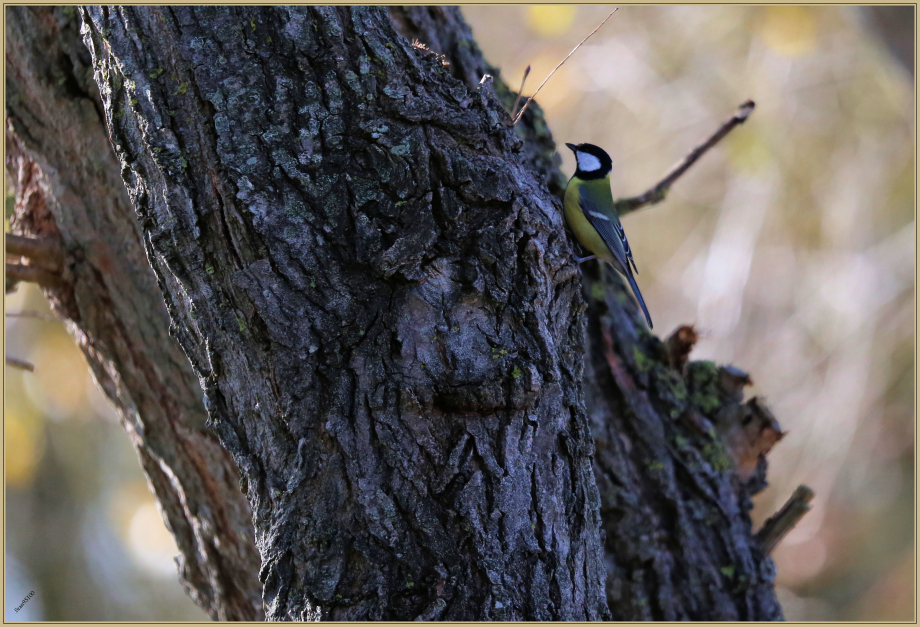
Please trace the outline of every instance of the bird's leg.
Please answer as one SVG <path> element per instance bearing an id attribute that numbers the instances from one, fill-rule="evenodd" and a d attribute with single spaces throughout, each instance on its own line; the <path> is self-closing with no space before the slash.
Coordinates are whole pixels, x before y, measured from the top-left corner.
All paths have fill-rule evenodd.
<path id="1" fill-rule="evenodd" d="M 573 248 L 573 259 L 579 264 L 596 258 L 596 255 L 593 254 L 585 257 L 579 257 L 575 252 L 575 250 L 581 250 L 581 246 L 575 245 Z"/>

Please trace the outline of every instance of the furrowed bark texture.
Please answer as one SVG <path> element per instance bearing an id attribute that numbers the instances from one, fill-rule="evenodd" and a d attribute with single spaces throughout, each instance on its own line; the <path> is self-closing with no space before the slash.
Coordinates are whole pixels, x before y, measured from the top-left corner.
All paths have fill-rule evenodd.
<path id="1" fill-rule="evenodd" d="M 392 20 L 403 36 L 411 40 L 417 40 L 438 55 L 442 55 L 449 64 L 446 69 L 456 78 L 472 89 L 476 88 L 485 74 L 493 75 L 495 92 L 507 112 L 511 113 L 517 96 L 501 78 L 500 69 L 487 63 L 458 7 L 438 6 L 403 6 L 389 8 Z M 530 105 L 522 118 L 514 128 L 516 133 L 524 142 L 521 154 L 524 163 L 548 188 L 552 194 L 561 198 L 567 181 L 559 168 L 562 161 L 556 150 L 556 146 L 539 106 L 535 100 Z"/>
<path id="2" fill-rule="evenodd" d="M 262 617 L 257 555 L 248 504 L 238 489 L 239 474 L 231 458 L 205 426 L 206 418 L 199 383 L 177 343 L 169 337 L 169 318 L 145 254 L 140 231 L 105 130 L 99 93 L 92 79 L 91 58 L 79 35 L 79 19 L 75 8 L 13 7 L 6 8 L 7 170 L 18 201 L 11 222 L 13 232 L 58 242 L 66 257 L 62 288 L 45 292 L 81 348 L 101 388 L 118 409 L 167 524 L 181 550 L 179 573 L 190 595 L 215 619 L 257 620 Z"/>
<path id="3" fill-rule="evenodd" d="M 664 342 L 647 330 L 621 279 L 585 263 L 585 293 L 588 305 L 585 364 L 585 397 L 596 448 L 594 468 L 602 503 L 607 571 L 607 598 L 612 615 L 619 620 L 782 620 L 782 612 L 773 589 L 775 571 L 772 560 L 761 552 L 753 537 L 749 514 L 751 496 L 766 486 L 766 452 L 782 435 L 772 415 L 756 397 L 742 403 L 746 375 L 732 368 L 721 368 L 710 362 L 674 363 Z"/>
<path id="4" fill-rule="evenodd" d="M 597 494 L 591 466 L 592 443 L 581 398 L 582 302 L 578 272 L 570 258 L 557 201 L 526 165 L 523 144 L 506 125 L 507 116 L 487 84 L 476 92 L 452 77 L 443 62 L 399 37 L 384 9 L 361 7 L 175 7 L 82 8 L 109 132 L 178 338 L 203 383 L 210 422 L 241 469 L 254 516 L 266 612 L 269 619 L 597 619 L 607 617 Z"/>

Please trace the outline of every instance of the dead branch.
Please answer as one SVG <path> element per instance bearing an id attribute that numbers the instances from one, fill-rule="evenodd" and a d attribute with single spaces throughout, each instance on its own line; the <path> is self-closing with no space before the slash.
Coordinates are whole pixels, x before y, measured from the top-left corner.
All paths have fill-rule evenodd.
<path id="1" fill-rule="evenodd" d="M 14 285 L 18 282 L 30 282 L 49 289 L 57 289 L 63 284 L 59 274 L 42 267 L 30 265 L 16 264 L 15 263 L 6 265 L 6 281 L 7 285 Z"/>
<path id="2" fill-rule="evenodd" d="M 6 254 L 28 258 L 33 265 L 38 265 L 59 273 L 63 267 L 64 256 L 60 246 L 56 241 L 45 238 L 35 238 L 9 233 L 5 233 Z"/>
<path id="3" fill-rule="evenodd" d="M 35 366 L 28 361 L 22 360 L 6 355 L 5 360 L 6 365 L 15 368 L 31 372 L 34 372 Z"/>
<path id="4" fill-rule="evenodd" d="M 811 508 L 810 503 L 815 496 L 813 491 L 806 485 L 800 485 L 781 509 L 767 520 L 756 535 L 755 540 L 765 555 L 769 555 L 778 544 L 797 524 L 801 519 Z"/>
<path id="5" fill-rule="evenodd" d="M 746 121 L 755 108 L 755 104 L 751 99 L 742 104 L 731 118 L 721 125 L 719 129 L 701 144 L 695 148 L 658 183 L 643 194 L 618 200 L 617 205 L 618 213 L 621 217 L 644 206 L 658 203 L 664 199 L 674 182 L 681 176 L 704 154 L 728 134 L 732 129 Z"/>

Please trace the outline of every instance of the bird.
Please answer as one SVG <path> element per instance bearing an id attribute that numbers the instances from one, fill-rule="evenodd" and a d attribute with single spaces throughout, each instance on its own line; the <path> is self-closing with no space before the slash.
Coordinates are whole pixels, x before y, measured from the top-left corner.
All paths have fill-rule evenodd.
<path id="1" fill-rule="evenodd" d="M 649 312 L 633 275 L 633 270 L 638 274 L 629 244 L 617 213 L 610 185 L 610 173 L 612 169 L 612 160 L 604 150 L 597 146 L 588 143 L 576 144 L 565 143 L 567 147 L 574 152 L 577 164 L 576 171 L 567 184 L 564 196 L 564 214 L 567 224 L 580 244 L 593 254 L 582 258 L 576 256 L 575 260 L 579 263 L 595 258 L 608 263 L 626 277 L 635 296 L 645 315 L 649 328 L 653 328 Z"/>

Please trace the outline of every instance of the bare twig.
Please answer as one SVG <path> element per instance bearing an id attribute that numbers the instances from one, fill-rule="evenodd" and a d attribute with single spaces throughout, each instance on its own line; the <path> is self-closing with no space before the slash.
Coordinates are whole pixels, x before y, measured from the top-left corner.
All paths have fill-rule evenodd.
<path id="1" fill-rule="evenodd" d="M 31 310 L 26 310 L 18 312 L 8 312 L 4 315 L 9 318 L 30 318 L 39 319 L 45 321 L 54 321 L 57 319 L 54 315 L 47 313 Z"/>
<path id="2" fill-rule="evenodd" d="M 7 284 L 23 281 L 35 283 L 45 288 L 54 289 L 61 286 L 61 279 L 60 275 L 47 269 L 38 266 L 17 264 L 6 264 L 6 278 Z"/>
<path id="3" fill-rule="evenodd" d="M 5 360 L 6 365 L 19 369 L 31 372 L 34 372 L 35 366 L 29 362 L 22 360 L 6 355 Z"/>
<path id="4" fill-rule="evenodd" d="M 811 508 L 810 503 L 815 496 L 813 491 L 808 486 L 800 485 L 781 509 L 767 520 L 755 536 L 755 541 L 765 555 L 769 555 L 778 544 L 796 525 Z"/>
<path id="5" fill-rule="evenodd" d="M 59 272 L 63 266 L 63 254 L 59 245 L 55 240 L 26 237 L 6 232 L 5 236 L 6 246 L 6 254 L 28 258 L 33 263 Z"/>
<path id="6" fill-rule="evenodd" d="M 618 214 L 622 216 L 646 205 L 655 204 L 663 200 L 673 183 L 685 172 L 704 154 L 728 134 L 732 129 L 746 121 L 755 108 L 755 104 L 752 100 L 748 100 L 739 107 L 735 114 L 704 142 L 695 148 L 658 183 L 650 189 L 638 196 L 621 199 L 616 201 Z"/>
<path id="7" fill-rule="evenodd" d="M 512 126 L 516 125 L 527 109 L 529 105 L 547 82 L 558 69 L 592 36 L 603 26 L 618 9 L 617 7 L 590 33 L 550 72 L 531 97 L 529 97 L 520 111 L 513 119 Z"/>
<path id="8" fill-rule="evenodd" d="M 521 84 L 515 101 L 511 110 L 512 117 L 514 117 L 521 99 L 525 83 L 528 76 L 531 70 L 531 66 L 529 64 L 524 72 Z"/>

